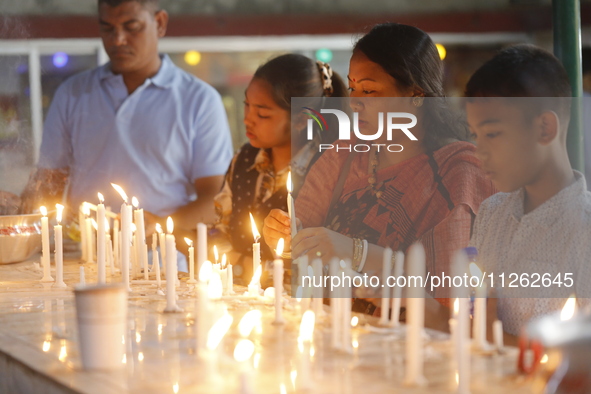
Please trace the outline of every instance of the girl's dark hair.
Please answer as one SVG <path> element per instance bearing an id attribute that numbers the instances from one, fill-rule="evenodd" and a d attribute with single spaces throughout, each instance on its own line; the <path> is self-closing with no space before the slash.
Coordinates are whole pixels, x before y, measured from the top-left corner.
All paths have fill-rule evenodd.
<path id="1" fill-rule="evenodd" d="M 320 65 L 315 61 L 305 56 L 297 54 L 286 54 L 274 58 L 258 68 L 253 77 L 268 82 L 271 87 L 274 101 L 282 108 L 292 113 L 291 98 L 311 98 L 305 105 L 314 108 L 326 108 L 333 107 L 334 103 L 328 107 L 325 102 L 324 97 L 348 97 L 348 90 L 341 77 L 334 71 L 332 77 L 332 91 L 325 91 L 323 87 L 323 74 Z M 330 143 L 337 139 L 338 127 L 336 117 L 327 117 L 328 128 L 321 133 L 320 143 Z M 348 112 L 348 107 L 345 100 L 338 100 L 340 107 L 336 108 Z M 301 136 L 303 142 L 307 136 L 303 132 Z"/>
<path id="2" fill-rule="evenodd" d="M 358 40 L 354 47 L 354 51 L 360 51 L 373 62 L 381 66 L 387 73 L 393 77 L 400 88 L 410 88 L 420 90 L 424 96 L 429 98 L 424 101 L 424 112 L 423 116 L 425 128 L 425 145 L 428 150 L 434 150 L 444 145 L 447 139 L 468 140 L 468 131 L 453 113 L 447 104 L 443 87 L 443 64 L 439 56 L 438 50 L 427 33 L 415 27 L 396 23 L 386 23 L 374 26 L 371 31 Z"/>

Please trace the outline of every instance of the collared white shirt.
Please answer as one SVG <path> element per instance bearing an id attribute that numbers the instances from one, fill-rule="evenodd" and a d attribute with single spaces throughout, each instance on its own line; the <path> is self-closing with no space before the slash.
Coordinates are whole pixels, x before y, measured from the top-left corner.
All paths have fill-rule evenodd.
<path id="1" fill-rule="evenodd" d="M 488 275 L 493 273 L 495 291 L 498 297 L 498 315 L 508 333 L 518 335 L 526 323 L 535 317 L 560 310 L 569 296 L 574 293 L 578 297 L 579 305 L 587 304 L 591 294 L 591 193 L 586 190 L 585 178 L 580 172 L 574 171 L 575 181 L 530 213 L 524 214 L 524 190 L 508 193 L 497 193 L 483 202 L 476 219 L 471 244 L 478 249 L 478 263 Z M 500 277 L 504 273 L 504 284 Z"/>

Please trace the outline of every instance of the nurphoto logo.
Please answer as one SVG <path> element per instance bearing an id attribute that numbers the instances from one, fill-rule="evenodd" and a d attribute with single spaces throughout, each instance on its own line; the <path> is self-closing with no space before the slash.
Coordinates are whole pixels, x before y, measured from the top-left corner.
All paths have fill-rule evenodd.
<path id="1" fill-rule="evenodd" d="M 418 141 L 409 129 L 417 125 L 417 117 L 411 113 L 403 112 L 389 112 L 384 115 L 383 111 L 378 113 L 378 130 L 373 134 L 362 134 L 359 129 L 359 113 L 353 112 L 353 128 L 351 128 L 351 121 L 347 113 L 336 109 L 320 109 L 320 112 L 308 107 L 302 107 L 306 115 L 310 117 L 307 122 L 307 139 L 312 141 L 314 122 L 318 125 L 321 131 L 328 130 L 328 124 L 325 118 L 322 114 L 331 114 L 337 117 L 339 127 L 338 140 L 351 140 L 351 129 L 357 139 L 364 141 L 376 141 L 382 137 L 384 130 L 384 117 L 386 120 L 386 125 L 387 141 L 391 141 L 395 130 L 401 131 L 412 141 Z M 319 144 L 319 151 L 334 149 L 339 150 L 362 152 L 368 152 L 373 145 L 379 150 L 383 145 L 390 152 L 402 152 L 403 146 L 399 144 L 356 144 L 345 147 L 331 144 Z M 408 121 L 405 123 L 400 123 L 401 118 Z"/>

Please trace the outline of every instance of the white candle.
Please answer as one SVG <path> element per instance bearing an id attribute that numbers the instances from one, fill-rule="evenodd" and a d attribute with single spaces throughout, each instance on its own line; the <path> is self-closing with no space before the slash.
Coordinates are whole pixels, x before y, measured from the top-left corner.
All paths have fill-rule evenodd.
<path id="1" fill-rule="evenodd" d="M 188 246 L 189 246 L 188 250 L 189 256 L 189 271 L 190 277 L 187 283 L 192 284 L 198 283 L 197 282 L 195 278 L 195 263 L 194 252 L 193 241 L 188 238 L 185 237 L 184 239 Z"/>
<path id="2" fill-rule="evenodd" d="M 219 272 L 220 277 L 222 284 L 223 292 L 226 293 L 227 291 L 228 282 L 227 269 L 227 258 L 226 254 L 223 254 L 221 262 L 219 266 L 220 267 Z"/>
<path id="3" fill-rule="evenodd" d="M 56 204 L 57 212 L 56 218 L 58 223 L 54 228 L 55 255 L 56 271 L 56 281 L 53 286 L 57 288 L 65 288 L 66 286 L 63 280 L 63 239 L 62 228 L 61 224 L 62 214 L 64 208 L 61 204 Z"/>
<path id="4" fill-rule="evenodd" d="M 107 259 L 109 264 L 111 276 L 112 278 L 115 274 L 114 261 L 113 250 L 113 246 L 110 234 L 106 234 L 107 240 L 107 253 L 108 259 Z"/>
<path id="5" fill-rule="evenodd" d="M 308 390 L 313 388 L 311 377 L 310 359 L 311 353 L 311 344 L 313 337 L 315 322 L 315 313 L 309 310 L 303 315 L 300 325 L 300 334 L 298 339 L 298 343 L 300 348 L 300 366 L 297 377 L 297 383 L 296 385 L 298 390 Z"/>
<path id="6" fill-rule="evenodd" d="M 458 375 L 458 385 L 457 392 L 461 394 L 466 394 L 470 392 L 470 354 L 469 341 L 470 337 L 469 300 L 469 288 L 461 286 L 452 288 L 453 292 L 452 296 L 457 299 L 457 319 L 456 330 L 453 337 L 456 342 L 454 347 L 456 355 Z M 468 273 L 468 257 L 464 251 L 458 251 L 453 259 L 452 268 L 452 275 L 462 277 Z"/>
<path id="7" fill-rule="evenodd" d="M 51 275 L 50 270 L 50 250 L 49 227 L 47 214 L 47 210 L 44 206 L 40 206 L 40 210 L 43 216 L 41 219 L 42 235 L 42 258 L 41 258 L 43 269 L 43 277 L 40 282 L 51 282 L 54 280 Z"/>
<path id="8" fill-rule="evenodd" d="M 251 213 L 249 213 L 251 222 L 253 237 L 254 237 L 253 250 L 253 275 L 260 267 L 261 262 L 260 251 L 260 243 L 259 245 L 260 234 L 256 225 L 256 223 Z"/>
<path id="9" fill-rule="evenodd" d="M 88 258 L 87 255 L 87 241 L 86 236 L 85 213 L 86 215 L 85 208 L 86 203 L 82 203 L 79 208 L 78 214 L 79 216 L 78 220 L 79 226 L 81 244 L 82 260 L 86 262 Z"/>
<path id="10" fill-rule="evenodd" d="M 134 222 L 136 226 L 136 236 L 135 240 L 137 259 L 137 264 L 140 268 L 144 270 L 144 279 L 147 280 L 147 254 L 145 253 L 146 245 L 145 229 L 144 218 L 144 210 L 139 207 L 139 202 L 136 197 L 132 197 L 132 205 L 136 208 L 134 211 Z"/>
<path id="11" fill-rule="evenodd" d="M 227 274 L 227 294 L 230 295 L 234 294 L 233 285 L 233 268 L 232 264 L 228 263 Z"/>
<path id="12" fill-rule="evenodd" d="M 283 286 L 284 266 L 283 261 L 280 256 L 283 252 L 284 244 L 283 238 L 281 238 L 278 243 L 276 251 L 276 257 L 274 261 L 273 272 L 274 272 L 273 279 L 275 291 L 275 319 L 274 324 L 284 324 L 285 320 L 282 315 L 283 301 Z"/>
<path id="13" fill-rule="evenodd" d="M 181 310 L 176 303 L 176 281 L 178 278 L 177 272 L 176 251 L 175 237 L 173 234 L 173 222 L 171 217 L 168 217 L 167 222 L 166 248 L 167 252 L 167 281 L 166 285 L 167 291 L 167 305 L 165 309 L 166 312 L 180 312 Z"/>
<path id="14" fill-rule="evenodd" d="M 400 314 L 402 291 L 402 287 L 396 286 L 393 291 L 392 305 L 392 309 L 390 321 L 390 327 L 399 327 L 399 318 Z M 395 256 L 395 260 L 394 271 L 393 275 L 397 278 L 401 277 L 403 273 L 404 259 L 404 252 L 398 251 Z"/>
<path id="15" fill-rule="evenodd" d="M 84 284 L 85 286 L 85 278 L 84 267 L 82 266 L 80 266 L 79 273 L 79 285 L 83 286 Z"/>
<path id="16" fill-rule="evenodd" d="M 259 266 L 255 272 L 248 287 L 248 292 L 249 296 L 255 297 L 259 297 L 260 295 L 260 281 L 261 271 L 261 267 L 259 264 Z"/>
<path id="17" fill-rule="evenodd" d="M 288 174 L 287 183 L 288 194 L 287 198 L 288 214 L 290 218 L 291 228 L 291 236 L 293 239 L 297 233 L 297 228 L 295 208 L 294 200 L 292 196 L 293 189 L 293 185 L 291 179 L 291 170 Z"/>
<path id="18" fill-rule="evenodd" d="M 162 263 L 162 272 L 161 272 L 164 278 L 166 277 L 166 252 L 165 235 L 160 224 L 158 222 L 156 225 L 156 232 L 157 230 L 159 236 L 160 256 Z"/>
<path id="19" fill-rule="evenodd" d="M 161 285 L 160 265 L 158 257 L 157 244 L 158 246 L 158 237 L 156 233 L 153 233 L 152 238 L 152 267 L 155 273 L 156 277 L 157 284 L 157 288 L 160 289 Z"/>
<path id="20" fill-rule="evenodd" d="M 331 322 L 332 332 L 331 330 L 332 347 L 336 349 L 342 349 L 341 331 L 343 325 L 341 324 L 342 316 L 341 287 L 332 288 L 331 308 L 330 306 L 331 314 Z M 330 262 L 330 277 L 339 277 L 340 269 L 338 259 L 332 259 Z"/>
<path id="21" fill-rule="evenodd" d="M 96 247 L 95 243 L 93 241 L 93 236 L 92 221 L 90 217 L 86 217 L 85 222 L 85 228 L 87 248 L 87 259 L 86 261 L 90 263 L 95 261 L 94 260 L 94 251 Z"/>
<path id="22" fill-rule="evenodd" d="M 102 194 L 98 193 L 99 204 L 97 206 L 97 254 L 98 276 L 98 283 L 102 284 L 106 283 L 106 244 L 105 235 L 106 231 L 105 226 L 106 216 L 105 212 L 104 199 Z"/>
<path id="23" fill-rule="evenodd" d="M 314 259 L 312 263 L 314 274 L 313 299 L 313 310 L 316 316 L 320 317 L 323 311 L 323 289 L 322 282 L 323 274 L 322 270 L 323 268 L 321 259 Z"/>
<path id="24" fill-rule="evenodd" d="M 487 291 L 487 286 L 484 279 L 482 276 L 483 274 L 479 267 L 474 263 L 470 263 L 469 268 L 472 276 L 476 276 L 481 282 L 481 286 L 475 287 L 474 313 L 473 326 L 474 326 L 473 333 L 475 348 L 481 350 L 488 350 L 488 344 L 486 338 L 486 313 Z"/>
<path id="25" fill-rule="evenodd" d="M 202 223 L 198 223 L 197 226 L 197 272 L 200 272 L 201 268 L 204 263 L 208 259 L 207 254 L 207 228 L 206 224 Z"/>
<path id="26" fill-rule="evenodd" d="M 407 328 L 406 351 L 405 384 L 412 386 L 425 384 L 425 379 L 423 375 L 423 340 L 424 318 L 424 299 L 425 295 L 424 288 L 419 286 L 409 287 L 408 293 L 407 308 Z M 409 254 L 408 275 L 416 277 L 424 278 L 426 273 L 425 258 L 425 252 L 422 244 L 414 244 L 410 247 Z"/>
<path id="27" fill-rule="evenodd" d="M 129 291 L 131 291 L 130 285 L 129 270 L 130 258 L 131 236 L 132 212 L 132 207 L 127 204 L 127 196 L 121 187 L 115 184 L 111 184 L 119 193 L 124 201 L 121 207 L 121 250 L 120 257 L 121 255 L 121 271 L 125 288 Z"/>
<path id="28" fill-rule="evenodd" d="M 495 320 L 493 323 L 493 334 L 495 346 L 498 352 L 502 352 L 504 347 L 503 333 L 503 329 L 502 322 L 499 320 Z"/>
<path id="29" fill-rule="evenodd" d="M 113 237 L 113 249 L 114 265 L 116 265 L 119 269 L 121 268 L 120 261 L 120 249 L 119 245 L 120 235 L 119 236 L 120 230 L 119 232 L 120 226 L 120 221 L 117 219 L 114 220 Z"/>
<path id="30" fill-rule="evenodd" d="M 131 239 L 132 241 L 130 247 L 131 265 L 132 279 L 138 279 L 138 263 L 139 259 L 136 238 L 136 227 L 135 223 L 131 223 Z"/>
<path id="31" fill-rule="evenodd" d="M 381 314 L 379 322 L 380 325 L 385 325 L 389 323 L 390 296 L 391 290 L 387 283 L 388 278 L 391 274 L 391 263 L 393 251 L 389 248 L 385 248 L 383 252 L 382 284 Z"/>

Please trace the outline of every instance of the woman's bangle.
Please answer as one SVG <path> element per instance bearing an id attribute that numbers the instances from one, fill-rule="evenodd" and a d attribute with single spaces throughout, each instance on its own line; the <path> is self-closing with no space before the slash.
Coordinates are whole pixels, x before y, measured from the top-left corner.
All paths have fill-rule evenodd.
<path id="1" fill-rule="evenodd" d="M 364 239 L 363 242 L 363 249 L 362 258 L 358 268 L 357 272 L 361 272 L 363 269 L 366 262 L 367 257 L 369 248 L 368 241 Z"/>

